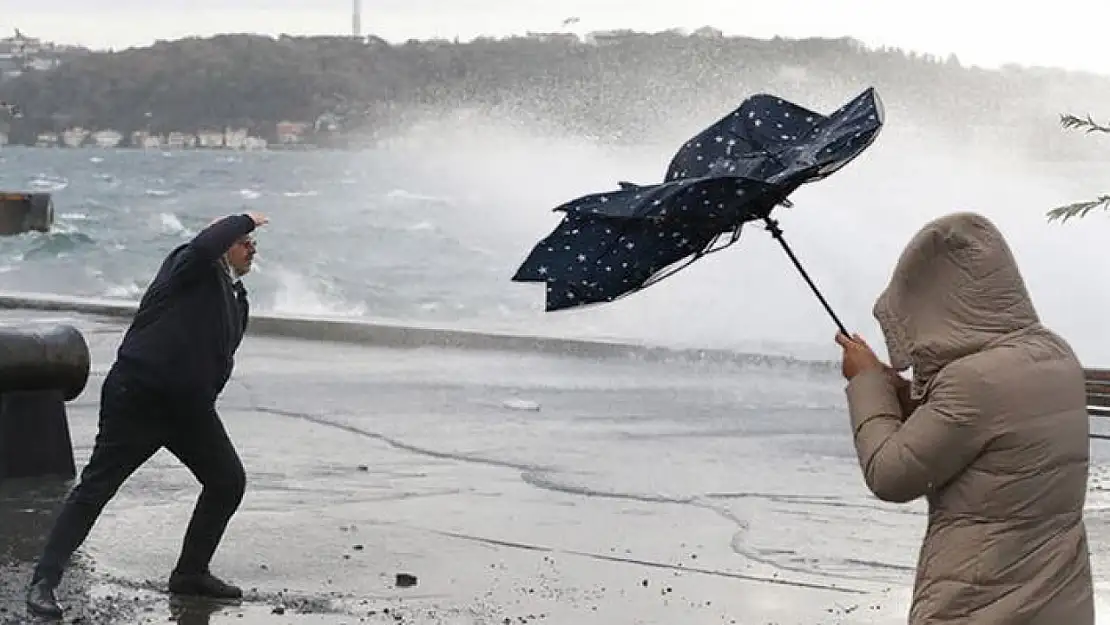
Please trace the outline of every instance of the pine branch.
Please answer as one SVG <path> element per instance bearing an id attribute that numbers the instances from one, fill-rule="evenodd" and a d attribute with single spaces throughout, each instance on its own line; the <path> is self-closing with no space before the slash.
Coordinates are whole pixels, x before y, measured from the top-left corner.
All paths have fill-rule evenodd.
<path id="1" fill-rule="evenodd" d="M 1056 220 L 1064 222 L 1073 217 L 1083 217 L 1096 208 L 1106 209 L 1110 209 L 1110 194 L 1100 196 L 1094 200 L 1075 203 L 1055 208 L 1051 210 L 1047 213 L 1049 222 Z"/>
<path id="2" fill-rule="evenodd" d="M 1096 123 L 1090 115 L 1083 119 L 1073 115 L 1067 114 L 1061 114 L 1060 119 L 1061 126 L 1066 129 L 1085 129 L 1086 133 L 1097 132 L 1110 133 L 1110 127 Z"/>
<path id="3" fill-rule="evenodd" d="M 1102 194 L 1094 200 L 1073 203 L 1055 208 L 1047 212 L 1049 222 L 1057 220 L 1064 222 L 1072 218 L 1081 218 L 1097 208 L 1105 210 L 1110 209 L 1110 194 Z M 1098 124 L 1089 114 L 1085 119 L 1069 114 L 1060 114 L 1060 123 L 1064 129 L 1084 129 L 1086 133 L 1099 132 L 1110 134 L 1110 126 Z"/>

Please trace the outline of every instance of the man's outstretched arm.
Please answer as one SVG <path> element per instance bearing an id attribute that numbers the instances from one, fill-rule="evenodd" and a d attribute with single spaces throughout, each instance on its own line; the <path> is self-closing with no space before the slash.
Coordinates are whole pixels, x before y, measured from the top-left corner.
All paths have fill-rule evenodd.
<path id="1" fill-rule="evenodd" d="M 257 217 L 249 214 L 238 214 L 224 217 L 210 224 L 196 235 L 189 243 L 194 259 L 200 262 L 209 262 L 214 261 L 226 253 L 231 246 L 242 237 L 250 233 L 259 225 Z"/>
<path id="2" fill-rule="evenodd" d="M 191 240 L 173 261 L 171 272 L 173 281 L 178 281 L 187 276 L 193 275 L 193 268 L 208 267 L 228 251 L 235 242 L 269 221 L 265 216 L 255 213 L 247 213 L 226 216 L 212 222 Z"/>

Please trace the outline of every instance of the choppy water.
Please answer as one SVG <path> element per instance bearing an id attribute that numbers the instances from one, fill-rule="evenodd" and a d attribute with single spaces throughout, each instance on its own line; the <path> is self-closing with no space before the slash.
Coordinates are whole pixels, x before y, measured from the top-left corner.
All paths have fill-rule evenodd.
<path id="1" fill-rule="evenodd" d="M 593 308 L 544 314 L 542 286 L 511 283 L 510 277 L 536 241 L 549 232 L 560 216 L 549 209 L 575 196 L 615 186 L 617 180 L 656 182 L 672 153 L 673 142 L 609 149 L 573 137 L 543 138 L 489 124 L 461 128 L 446 121 L 374 151 L 315 153 L 6 149 L 0 153 L 0 188 L 52 191 L 58 216 L 55 232 L 0 239 L 0 289 L 137 299 L 164 254 L 218 215 L 251 209 L 269 213 L 273 222 L 258 236 L 261 250 L 249 282 L 256 310 L 295 314 L 343 316 L 549 334 L 626 338 L 655 343 L 835 357 L 834 328 L 774 241 L 758 227 L 748 228 L 738 244 L 633 297 Z M 787 237 L 845 323 L 882 345 L 869 310 L 903 244 L 925 220 L 956 209 L 978 210 L 996 219 L 1012 239 L 1045 319 L 1074 341 L 1087 361 L 1110 361 L 1110 348 L 1099 329 L 1110 306 L 1110 289 L 1094 288 L 1088 275 L 1104 267 L 1102 214 L 1073 225 L 1046 224 L 1043 213 L 1049 206 L 1085 198 L 1099 191 L 1097 169 L 1017 163 L 986 151 L 899 137 L 896 119 L 867 154 L 828 180 L 802 188 L 794 197 L 798 207 L 779 212 Z"/>
<path id="2" fill-rule="evenodd" d="M 619 337 L 672 346 L 692 345 L 835 357 L 830 323 L 774 242 L 756 227 L 746 231 L 739 244 L 642 293 L 616 303 L 557 314 L 542 313 L 543 288 L 509 282 L 518 263 L 559 218 L 550 208 L 576 195 L 613 187 L 617 180 L 655 181 L 670 157 L 670 144 L 607 149 L 573 138 L 539 138 L 493 126 L 445 133 L 447 124 L 400 143 L 359 153 L 249 153 L 7 149 L 0 153 L 0 188 L 52 191 L 59 216 L 56 232 L 0 239 L 0 289 L 137 299 L 164 254 L 219 214 L 255 209 L 271 215 L 272 223 L 258 235 L 261 251 L 248 282 L 257 310 L 565 335 Z M 586 409 L 568 410 L 587 426 L 586 442 L 554 446 L 569 426 L 545 410 L 542 424 L 507 423 L 503 414 L 462 417 L 457 408 L 467 399 L 439 390 L 444 412 L 427 411 L 406 395 L 385 411 L 332 424 L 343 437 L 368 436 L 458 459 L 477 455 L 518 471 L 527 487 L 590 498 L 705 508 L 740 528 L 731 545 L 714 547 L 783 572 L 850 578 L 864 570 L 870 580 L 904 583 L 921 519 L 876 503 L 859 490 L 848 503 L 821 495 L 859 478 L 843 428 L 841 391 L 837 381 L 736 372 L 714 382 L 720 394 L 682 411 L 653 412 L 652 390 L 675 403 L 676 374 L 652 386 L 649 374 L 632 364 L 636 400 L 613 399 L 623 381 L 612 376 L 585 381 L 566 373 L 521 384 L 545 407 L 558 403 L 569 387 L 604 388 Z M 1110 365 L 1110 342 L 1103 331 L 1110 294 L 1102 285 L 1106 217 L 1097 213 L 1072 226 L 1045 223 L 1045 209 L 1103 192 L 1095 166 L 1047 167 L 961 146 L 882 137 L 870 151 L 833 178 L 795 193 L 796 208 L 779 213 L 788 239 L 847 324 L 882 345 L 869 310 L 904 242 L 925 220 L 953 210 L 972 209 L 993 217 L 1010 237 L 1044 320 L 1067 336 L 1089 365 Z M 1105 468 L 1094 469 L 1090 525 L 1099 565 L 1104 561 Z M 291 399 L 280 407 L 319 425 L 338 386 Z M 896 561 L 869 554 L 875 541 L 860 519 L 903 543 Z M 398 368 L 390 379 L 379 372 L 369 378 L 400 395 L 410 372 Z M 464 384 L 463 374 L 452 369 L 449 387 Z M 540 465 L 561 464 L 562 471 L 539 470 Z M 518 377 L 529 369 L 509 362 Z M 709 377 L 687 371 L 701 385 Z M 1095 443 L 1096 459 L 1107 451 Z M 797 489 L 799 477 L 812 487 Z"/>

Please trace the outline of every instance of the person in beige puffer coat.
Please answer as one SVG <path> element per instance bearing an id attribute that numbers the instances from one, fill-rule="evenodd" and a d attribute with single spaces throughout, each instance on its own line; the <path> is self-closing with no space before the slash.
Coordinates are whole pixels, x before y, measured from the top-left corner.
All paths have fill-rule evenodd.
<path id="1" fill-rule="evenodd" d="M 1041 324 L 1009 246 L 996 226 L 981 215 L 966 212 L 948 215 L 926 224 L 907 245 L 873 311 L 887 344 L 892 365 L 883 365 L 862 339 L 838 334 L 836 340 L 844 349 L 843 372 L 855 446 L 866 486 L 881 500 L 903 504 L 924 496 L 928 504 L 927 529 L 919 552 L 909 625 L 1093 625 L 1095 621 L 1092 574 L 1083 512 L 1089 468 L 1089 425 L 1082 368 L 1068 342 Z M 896 372 L 912 368 L 912 382 Z"/>

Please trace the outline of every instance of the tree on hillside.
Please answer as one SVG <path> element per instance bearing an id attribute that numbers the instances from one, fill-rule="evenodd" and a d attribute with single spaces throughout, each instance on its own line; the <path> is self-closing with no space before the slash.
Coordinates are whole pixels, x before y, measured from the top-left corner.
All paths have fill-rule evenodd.
<path id="1" fill-rule="evenodd" d="M 1049 221 L 1058 220 L 1062 222 L 1074 217 L 1084 217 L 1091 211 L 1097 208 L 1105 209 L 1110 208 L 1110 194 L 1103 194 L 1092 200 L 1082 201 L 1054 208 L 1048 212 Z M 1060 121 L 1062 126 L 1066 129 L 1081 129 L 1088 133 L 1098 132 L 1110 134 L 1110 126 L 1097 123 L 1089 115 L 1084 119 L 1068 114 L 1062 114 Z"/>
<path id="2" fill-rule="evenodd" d="M 586 37 L 554 33 L 460 42 L 433 40 L 392 44 L 377 38 L 222 35 L 160 42 L 148 47 L 112 52 L 94 52 L 67 60 L 55 69 L 29 71 L 0 84 L 0 100 L 18 103 L 24 116 L 10 121 L 9 141 L 34 146 L 41 134 L 64 132 L 67 128 L 110 129 L 129 137 L 135 131 L 157 134 L 243 128 L 258 136 L 277 141 L 277 125 L 284 120 L 329 128 L 311 140 L 337 136 L 358 146 L 393 137 L 426 120 L 449 120 L 458 110 L 475 111 L 502 123 L 527 127 L 530 132 L 587 137 L 600 142 L 623 144 L 654 140 L 679 128 L 697 128 L 757 92 L 781 94 L 817 111 L 831 111 L 869 85 L 878 88 L 899 128 L 944 140 L 996 141 L 1010 149 L 1033 151 L 1039 159 L 1088 158 L 1098 146 L 1047 145 L 1030 127 L 1053 112 L 1061 98 L 1073 101 L 1104 101 L 1110 97 L 1110 77 L 1015 67 L 989 71 L 895 49 L 872 50 L 852 39 L 761 39 L 717 36 L 713 30 L 687 35 L 671 31 L 594 33 Z"/>

